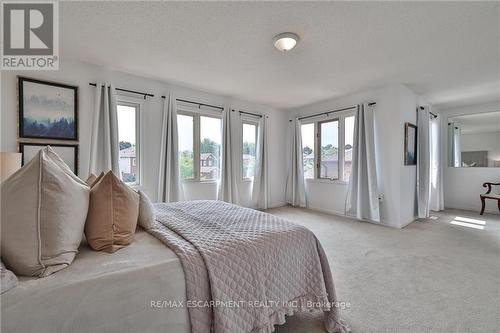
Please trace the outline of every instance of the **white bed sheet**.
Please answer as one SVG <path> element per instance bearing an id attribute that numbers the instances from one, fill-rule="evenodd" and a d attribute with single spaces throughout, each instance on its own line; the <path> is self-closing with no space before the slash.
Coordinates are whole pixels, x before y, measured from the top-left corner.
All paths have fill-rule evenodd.
<path id="1" fill-rule="evenodd" d="M 90 250 L 87 244 L 83 244 L 73 263 L 69 267 L 43 279 L 20 277 L 19 285 L 1 296 L 1 332 L 39 332 L 44 333 L 71 332 L 143 332 L 190 333 L 190 327 L 187 308 L 151 308 L 151 301 L 186 300 L 185 278 L 181 264 L 177 256 L 157 239 L 138 228 L 134 243 L 112 254 Z"/>

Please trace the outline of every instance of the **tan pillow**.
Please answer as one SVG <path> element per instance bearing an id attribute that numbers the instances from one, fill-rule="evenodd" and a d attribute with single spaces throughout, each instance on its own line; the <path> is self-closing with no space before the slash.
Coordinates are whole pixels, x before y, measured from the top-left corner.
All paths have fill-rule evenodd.
<path id="1" fill-rule="evenodd" d="M 87 177 L 86 183 L 90 188 L 100 180 L 105 174 L 104 172 L 101 172 L 99 176 L 97 176 L 92 173 L 91 172 L 88 178 Z"/>
<path id="2" fill-rule="evenodd" d="M 133 240 L 134 233 L 137 225 L 139 205 L 139 195 L 109 171 L 98 182 L 94 184 L 90 192 L 90 202 L 89 209 L 85 226 L 85 235 L 89 244 L 94 250 L 105 251 L 111 253 L 130 244 Z"/>
<path id="3" fill-rule="evenodd" d="M 155 223 L 156 217 L 155 211 L 150 199 L 143 191 L 139 190 L 138 193 L 140 197 L 139 206 L 139 214 L 138 223 L 143 229 L 147 230 L 151 229 Z"/>
<path id="4" fill-rule="evenodd" d="M 90 174 L 88 178 L 87 178 L 86 183 L 90 188 L 95 181 L 96 181 L 97 177 L 95 174 L 91 173 Z"/>
<path id="5" fill-rule="evenodd" d="M 89 189 L 83 181 L 78 178 L 49 146 L 39 151 L 32 160 L 1 184 L 1 244 L 2 260 L 18 275 L 36 276 L 43 277 L 51 274 L 68 266 L 73 260 L 77 252 L 81 240 L 89 203 Z"/>

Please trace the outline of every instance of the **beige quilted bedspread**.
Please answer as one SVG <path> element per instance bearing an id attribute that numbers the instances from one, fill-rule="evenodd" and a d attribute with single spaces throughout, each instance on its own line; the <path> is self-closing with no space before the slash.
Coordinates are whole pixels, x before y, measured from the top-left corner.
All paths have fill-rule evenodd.
<path id="1" fill-rule="evenodd" d="M 293 315 L 296 311 L 325 310 L 325 327 L 328 332 L 348 332 L 347 326 L 340 321 L 338 309 L 334 305 L 336 299 L 333 281 L 328 261 L 320 243 L 308 229 L 273 215 L 218 201 L 188 201 L 168 204 L 155 204 L 157 220 L 151 233 L 163 242 L 178 255 L 182 263 L 186 279 L 187 304 L 193 333 L 224 333 L 247 332 L 267 333 L 274 331 L 274 325 L 285 323 L 285 315 Z"/>

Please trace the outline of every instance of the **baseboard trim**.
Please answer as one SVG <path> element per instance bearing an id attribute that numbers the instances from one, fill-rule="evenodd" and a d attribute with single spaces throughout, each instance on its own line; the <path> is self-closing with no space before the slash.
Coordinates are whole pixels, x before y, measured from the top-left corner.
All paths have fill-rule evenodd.
<path id="1" fill-rule="evenodd" d="M 354 217 L 346 215 L 342 212 L 341 212 L 334 210 L 328 210 L 311 206 L 307 206 L 306 208 L 310 210 L 315 211 L 322 213 L 341 217 L 349 219 L 358 222 L 368 223 L 380 226 L 394 228 L 399 229 L 403 228 L 402 227 L 382 222 L 379 223 L 368 220 L 360 220 Z"/>

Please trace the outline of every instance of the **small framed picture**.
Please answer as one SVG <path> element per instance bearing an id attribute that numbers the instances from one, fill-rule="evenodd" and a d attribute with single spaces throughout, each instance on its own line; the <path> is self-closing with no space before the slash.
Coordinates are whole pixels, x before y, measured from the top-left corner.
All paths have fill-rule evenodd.
<path id="1" fill-rule="evenodd" d="M 404 157 L 404 161 L 405 165 L 417 165 L 417 126 L 413 124 L 406 122 L 405 125 L 405 142 Z"/>
<path id="2" fill-rule="evenodd" d="M 26 138 L 49 139 L 58 140 L 78 140 L 78 87 L 69 85 L 45 81 L 23 77 L 18 77 L 19 101 L 19 138 Z"/>
<path id="3" fill-rule="evenodd" d="M 49 145 L 68 166 L 72 170 L 75 175 L 78 175 L 78 144 L 55 144 L 23 142 L 19 142 L 19 152 L 22 153 L 22 165 L 28 163 L 40 150 Z"/>

